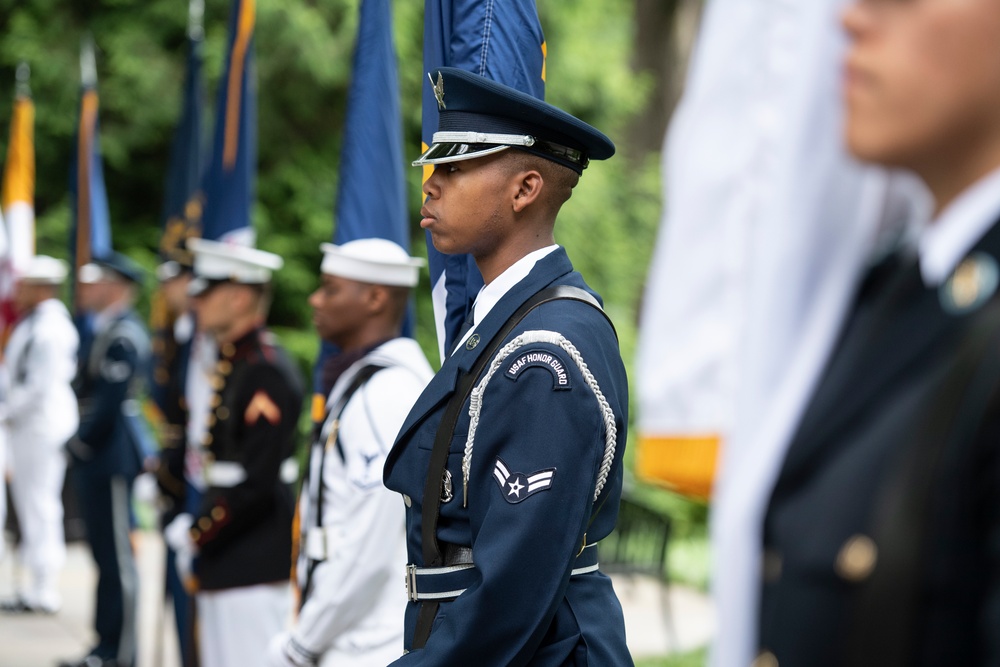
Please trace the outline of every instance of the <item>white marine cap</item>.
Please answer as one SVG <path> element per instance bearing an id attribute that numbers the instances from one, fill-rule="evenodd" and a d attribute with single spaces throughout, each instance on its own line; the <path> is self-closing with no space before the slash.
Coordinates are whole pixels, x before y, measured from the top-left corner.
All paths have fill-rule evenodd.
<path id="1" fill-rule="evenodd" d="M 65 261 L 44 255 L 30 257 L 22 270 L 17 273 L 17 279 L 21 282 L 29 284 L 46 285 L 58 285 L 63 283 L 68 274 L 68 266 Z"/>
<path id="2" fill-rule="evenodd" d="M 187 241 L 187 247 L 192 251 L 194 258 L 194 278 L 187 291 L 192 295 L 200 294 L 212 282 L 232 282 L 242 284 L 260 285 L 270 282 L 272 272 L 283 267 L 283 260 L 279 255 L 243 245 L 197 238 L 192 238 Z"/>
<path id="3" fill-rule="evenodd" d="M 376 238 L 354 240 L 340 245 L 323 243 L 320 247 L 324 254 L 321 266 L 321 273 L 367 283 L 383 285 L 413 287 L 417 285 L 419 278 L 419 270 L 425 263 L 423 259 L 410 257 L 402 247 L 389 240 Z"/>

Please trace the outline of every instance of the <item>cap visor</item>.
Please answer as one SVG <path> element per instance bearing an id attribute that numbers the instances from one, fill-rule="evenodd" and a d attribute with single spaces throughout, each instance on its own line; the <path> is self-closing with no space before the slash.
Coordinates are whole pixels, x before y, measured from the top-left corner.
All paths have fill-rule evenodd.
<path id="1" fill-rule="evenodd" d="M 434 143 L 416 160 L 412 162 L 412 166 L 433 165 L 468 160 L 496 153 L 511 147 L 506 145 L 451 143 Z"/>

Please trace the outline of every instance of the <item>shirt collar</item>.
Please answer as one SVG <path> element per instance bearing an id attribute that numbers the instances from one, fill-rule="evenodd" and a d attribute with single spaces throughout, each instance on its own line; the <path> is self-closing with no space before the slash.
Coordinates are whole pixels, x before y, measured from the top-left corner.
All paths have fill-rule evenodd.
<path id="1" fill-rule="evenodd" d="M 923 232 L 919 241 L 919 252 L 920 268 L 924 283 L 929 287 L 940 286 L 951 274 L 961 260 L 995 222 L 1000 211 L 1000 169 L 997 169 L 975 183 L 944 209 L 936 219 Z"/>
<path id="2" fill-rule="evenodd" d="M 474 324 L 461 340 L 455 346 L 456 350 L 466 340 L 505 294 L 529 274 L 537 262 L 559 248 L 558 244 L 553 244 L 527 254 L 509 267 L 492 281 L 481 289 L 473 306 L 474 318 Z"/>

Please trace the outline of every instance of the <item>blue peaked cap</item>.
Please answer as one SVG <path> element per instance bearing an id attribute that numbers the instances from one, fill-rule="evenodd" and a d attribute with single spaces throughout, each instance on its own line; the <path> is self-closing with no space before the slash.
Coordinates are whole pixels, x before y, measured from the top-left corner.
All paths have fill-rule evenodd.
<path id="1" fill-rule="evenodd" d="M 100 257 L 93 257 L 92 263 L 116 273 L 132 283 L 141 284 L 144 279 L 145 271 L 135 262 L 128 257 L 112 250 L 111 252 Z"/>
<path id="2" fill-rule="evenodd" d="M 443 66 L 429 74 L 439 109 L 439 126 L 432 139 L 432 145 L 414 162 L 412 166 L 430 165 L 472 159 L 514 147 L 553 161 L 581 173 L 591 159 L 607 159 L 615 153 L 615 147 L 612 141 L 597 129 L 556 107 L 523 92 L 467 71 Z"/>

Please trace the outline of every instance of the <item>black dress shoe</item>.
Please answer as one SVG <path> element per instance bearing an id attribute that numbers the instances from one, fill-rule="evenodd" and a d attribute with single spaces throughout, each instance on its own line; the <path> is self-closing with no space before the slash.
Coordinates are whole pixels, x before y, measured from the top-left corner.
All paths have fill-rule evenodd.
<path id="1" fill-rule="evenodd" d="M 21 598 L 10 600 L 0 601 L 0 613 L 15 615 L 29 615 L 33 614 L 46 615 L 56 614 L 56 610 L 34 605 L 30 605 Z"/>
<path id="2" fill-rule="evenodd" d="M 89 655 L 77 661 L 64 661 L 59 663 L 59 667 L 118 667 L 117 661 L 113 659 L 103 659 L 95 655 Z"/>

